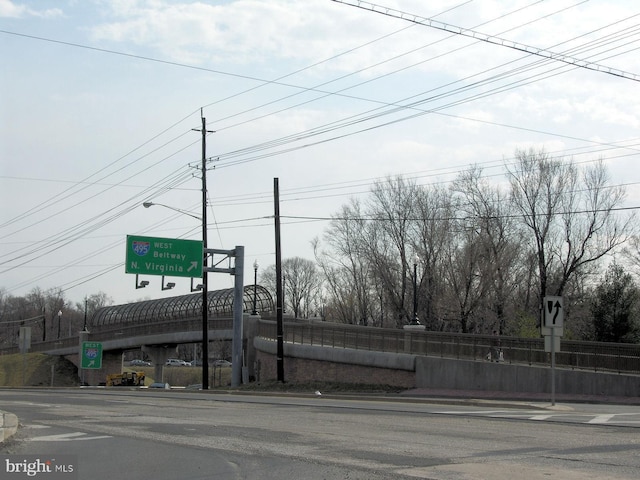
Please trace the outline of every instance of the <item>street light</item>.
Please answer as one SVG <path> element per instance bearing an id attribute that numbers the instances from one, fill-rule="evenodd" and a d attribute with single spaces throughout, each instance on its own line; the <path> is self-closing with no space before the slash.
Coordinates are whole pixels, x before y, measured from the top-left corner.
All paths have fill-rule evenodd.
<path id="1" fill-rule="evenodd" d="M 203 256 L 202 285 L 198 285 L 196 289 L 201 286 L 202 292 L 202 390 L 208 390 L 209 384 L 208 341 L 208 287 L 207 256 L 207 231 L 206 208 L 206 186 L 204 150 L 204 133 L 203 136 L 203 186 L 202 190 L 203 194 L 202 203 L 202 218 L 187 211 L 166 205 L 148 201 L 142 204 L 146 208 L 157 205 L 194 218 L 201 222 L 202 228 Z M 191 290 L 194 291 L 193 284 L 193 280 Z M 163 291 L 165 289 L 163 279 Z M 204 117 L 203 119 L 203 130 L 204 128 Z M 173 288 L 174 284 L 168 288 Z M 167 287 L 171 284 L 170 282 Z"/>
<path id="2" fill-rule="evenodd" d="M 177 212 L 182 214 L 187 215 L 200 221 L 202 221 L 202 218 L 185 210 L 179 209 L 168 205 L 147 201 L 149 202 L 144 202 L 143 205 L 145 208 L 149 208 L 152 206 L 160 206 Z"/>
<path id="3" fill-rule="evenodd" d="M 88 300 L 86 296 L 85 297 L 84 316 L 83 332 L 88 332 L 87 323 L 87 312 Z"/>
<path id="4" fill-rule="evenodd" d="M 63 314 L 61 310 L 59 310 L 57 316 L 58 314 L 58 323 L 57 334 L 57 338 L 60 339 L 61 321 L 62 314 Z"/>
<path id="5" fill-rule="evenodd" d="M 258 263 L 257 259 L 256 259 L 253 264 L 254 270 L 254 285 L 253 306 L 252 315 L 257 315 L 257 277 Z"/>
<path id="6" fill-rule="evenodd" d="M 414 266 L 413 277 L 413 316 L 411 321 L 411 325 L 420 325 L 418 318 L 417 311 L 418 307 L 417 292 L 417 266 L 420 259 L 417 253 L 414 257 L 414 261 L 413 268 Z"/>

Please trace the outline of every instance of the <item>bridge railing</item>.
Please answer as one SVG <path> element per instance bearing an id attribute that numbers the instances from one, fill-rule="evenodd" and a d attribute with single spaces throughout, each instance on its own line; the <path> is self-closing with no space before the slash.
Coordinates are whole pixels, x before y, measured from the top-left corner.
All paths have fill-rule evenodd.
<path id="1" fill-rule="evenodd" d="M 193 317 L 191 318 L 147 324 L 133 325 L 124 324 L 120 326 L 110 326 L 106 328 L 91 330 L 90 341 L 103 341 L 116 339 L 119 336 L 127 337 L 146 336 L 156 334 L 171 333 L 179 331 L 200 331 L 202 328 L 202 317 Z M 232 318 L 226 317 L 220 318 L 210 317 L 208 322 L 210 330 L 233 329 L 233 322 Z"/>
<path id="2" fill-rule="evenodd" d="M 545 352 L 543 338 L 529 339 L 502 336 L 498 339 L 492 335 L 483 335 L 385 329 L 323 322 L 286 321 L 284 331 L 284 340 L 289 343 L 385 352 L 402 353 L 479 361 L 486 361 L 491 348 L 499 348 L 506 363 L 546 365 L 550 364 L 550 354 Z M 562 341 L 561 351 L 556 353 L 556 363 L 559 367 L 640 374 L 640 345 L 596 342 Z M 200 316 L 186 319 L 148 324 L 129 324 L 113 325 L 103 329 L 91 328 L 89 341 L 105 341 L 128 337 L 143 336 L 189 330 L 197 331 L 202 328 Z M 77 346 L 78 336 L 32 343 L 30 351 L 52 351 Z M 259 321 L 258 336 L 276 341 L 276 321 L 263 319 Z M 230 317 L 216 318 L 209 318 L 209 329 L 233 329 L 233 321 Z M 4 354 L 18 352 L 17 346 L 1 350 Z"/>
<path id="3" fill-rule="evenodd" d="M 202 317 L 193 317 L 184 319 L 141 324 L 118 324 L 101 327 L 89 327 L 90 333 L 88 341 L 95 342 L 101 342 L 129 337 L 146 336 L 156 334 L 171 333 L 179 331 L 202 331 Z M 30 352 L 45 352 L 77 347 L 79 339 L 78 335 L 74 336 L 40 342 L 32 342 Z M 233 329 L 233 319 L 229 317 L 209 317 L 209 330 Z M 18 353 L 18 346 L 2 349 L 2 353 Z"/>
<path id="4" fill-rule="evenodd" d="M 336 348 L 341 348 L 431 356 L 479 361 L 488 361 L 491 350 L 495 348 L 502 352 L 502 358 L 505 363 L 536 365 L 549 365 L 551 354 L 545 351 L 543 338 L 530 339 L 502 336 L 449 333 L 376 328 L 320 322 L 286 322 L 284 326 L 284 341 L 293 344 L 313 345 Z M 626 373 L 640 374 L 640 345 L 596 342 L 562 341 L 561 351 L 556 353 L 556 365 L 565 368 L 611 371 Z M 259 324 L 259 336 L 276 341 L 276 323 L 270 320 L 261 320 Z"/>

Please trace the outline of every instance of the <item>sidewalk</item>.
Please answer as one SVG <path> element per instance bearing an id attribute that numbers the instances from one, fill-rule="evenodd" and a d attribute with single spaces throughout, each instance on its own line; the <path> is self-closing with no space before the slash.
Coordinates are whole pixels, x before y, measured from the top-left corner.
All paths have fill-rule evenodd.
<path id="1" fill-rule="evenodd" d="M 464 390 L 418 388 L 405 391 L 399 395 L 406 397 L 456 399 L 498 401 L 507 401 L 528 402 L 551 403 L 551 393 L 545 393 L 514 392 L 496 391 Z M 555 397 L 555 401 L 561 403 L 584 403 L 603 404 L 626 405 L 635 405 L 640 406 L 640 397 L 625 397 L 601 395 L 565 394 L 556 393 Z"/>

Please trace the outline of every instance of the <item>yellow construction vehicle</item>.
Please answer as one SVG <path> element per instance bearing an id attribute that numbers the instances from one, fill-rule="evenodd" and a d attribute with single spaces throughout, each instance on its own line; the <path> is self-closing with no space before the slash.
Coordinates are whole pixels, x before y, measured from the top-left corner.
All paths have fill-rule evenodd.
<path id="1" fill-rule="evenodd" d="M 124 372 L 119 374 L 111 374 L 107 376 L 106 386 L 143 386 L 145 379 L 145 372 Z"/>

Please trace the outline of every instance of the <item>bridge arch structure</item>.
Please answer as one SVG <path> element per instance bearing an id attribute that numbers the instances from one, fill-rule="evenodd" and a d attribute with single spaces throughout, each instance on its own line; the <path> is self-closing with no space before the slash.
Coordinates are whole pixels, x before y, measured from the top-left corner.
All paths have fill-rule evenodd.
<path id="1" fill-rule="evenodd" d="M 104 307 L 97 310 L 90 321 L 92 329 L 107 329 L 125 324 L 135 324 L 154 323 L 196 318 L 202 316 L 202 294 L 189 294 L 184 295 Z M 275 308 L 271 294 L 265 287 L 258 285 L 244 286 L 243 299 L 243 311 L 251 313 L 254 309 L 259 313 L 273 312 Z M 231 316 L 233 312 L 234 289 L 230 288 L 208 292 L 208 311 L 210 317 L 220 317 Z"/>
<path id="2" fill-rule="evenodd" d="M 120 371 L 123 351 L 141 349 L 148 355 L 154 364 L 156 378 L 162 378 L 162 368 L 167 358 L 175 354 L 175 346 L 184 343 L 199 343 L 202 338 L 202 293 L 189 294 L 103 307 L 97 310 L 87 324 L 88 329 L 80 333 L 80 338 L 72 337 L 54 342 L 44 342 L 37 345 L 36 349 L 55 355 L 64 355 L 79 365 L 78 350 L 78 341 L 100 342 L 103 347 L 103 369 L 83 371 L 83 381 L 93 385 L 103 382 L 106 374 Z M 208 323 L 210 339 L 232 339 L 234 288 L 208 291 Z M 243 287 L 242 308 L 246 315 L 255 312 L 259 315 L 271 316 L 275 310 L 275 304 L 269 291 L 261 285 L 249 285 Z"/>

